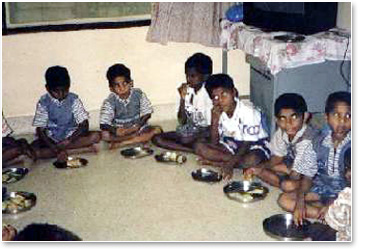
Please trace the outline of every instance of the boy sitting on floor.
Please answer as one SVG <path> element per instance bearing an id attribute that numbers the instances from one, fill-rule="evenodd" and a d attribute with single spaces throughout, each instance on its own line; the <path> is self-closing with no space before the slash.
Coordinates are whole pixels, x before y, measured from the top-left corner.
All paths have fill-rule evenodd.
<path id="1" fill-rule="evenodd" d="M 88 114 L 79 98 L 76 94 L 69 92 L 70 84 L 70 78 L 66 68 L 59 66 L 54 66 L 47 69 L 45 76 L 46 80 L 46 89 L 48 93 L 43 95 L 38 102 L 34 119 L 33 124 L 36 128 L 36 134 L 38 137 L 31 145 L 35 150 L 38 158 L 50 158 L 57 157 L 58 162 L 63 162 L 67 161 L 68 154 L 77 153 L 88 151 L 97 151 L 97 144 L 100 140 L 100 133 L 96 131 L 89 131 Z"/>
<path id="2" fill-rule="evenodd" d="M 25 155 L 35 161 L 36 159 L 36 155 L 33 149 L 32 148 L 24 138 L 18 139 L 13 138 L 11 135 L 14 132 L 8 124 L 3 114 L 2 115 L 2 159 L 3 167 L 17 163 L 20 159 L 18 157 Z"/>
<path id="3" fill-rule="evenodd" d="M 253 174 L 273 186 L 280 187 L 283 191 L 288 192 L 293 191 L 298 185 L 300 178 L 311 178 L 316 174 L 317 170 L 315 156 L 315 152 L 312 145 L 312 139 L 317 135 L 317 131 L 306 124 L 309 117 L 307 110 L 307 105 L 304 99 L 301 95 L 293 93 L 285 93 L 277 98 L 274 105 L 276 121 L 278 128 L 271 139 L 270 146 L 272 155 L 270 160 L 250 168 L 245 171 L 246 174 Z"/>
<path id="4" fill-rule="evenodd" d="M 185 71 L 187 82 L 181 85 L 178 89 L 180 100 L 178 115 L 179 126 L 176 131 L 167 132 L 158 135 L 153 138 L 153 143 L 158 146 L 163 148 L 188 152 L 194 152 L 194 144 L 198 141 L 207 140 L 209 136 L 209 128 L 211 121 L 211 114 L 212 102 L 206 90 L 206 84 L 205 82 L 212 73 L 212 61 L 210 57 L 201 53 L 197 53 L 188 58 L 185 64 Z"/>
<path id="5" fill-rule="evenodd" d="M 213 102 L 210 138 L 210 143 L 198 143 L 195 148 L 195 152 L 201 157 L 200 163 L 221 167 L 225 178 L 231 179 L 234 167 L 243 167 L 243 165 L 254 165 L 270 158 L 270 150 L 266 147 L 268 135 L 263 126 L 261 113 L 255 108 L 240 101 L 236 96 L 236 90 L 232 78 L 225 74 L 217 74 L 210 77 L 207 81 L 207 88 L 210 96 Z"/>
<path id="6" fill-rule="evenodd" d="M 104 101 L 101 108 L 100 119 L 100 128 L 102 131 L 102 139 L 110 144 L 110 149 L 116 148 L 120 146 L 138 143 L 143 143 L 147 142 L 155 135 L 162 132 L 160 127 L 149 126 L 147 122 L 151 117 L 153 109 L 149 100 L 144 92 L 137 88 L 133 88 L 133 81 L 131 78 L 130 70 L 124 64 L 115 64 L 108 69 L 107 76 L 111 93 Z"/>
<path id="7" fill-rule="evenodd" d="M 329 95 L 326 102 L 325 111 L 325 117 L 329 126 L 314 142 L 314 147 L 316 154 L 316 158 L 318 170 L 312 182 L 302 182 L 300 186 L 293 192 L 281 194 L 278 201 L 279 204 L 284 210 L 293 212 L 297 223 L 301 224 L 303 218 L 318 218 L 322 206 L 326 206 L 333 202 L 337 197 L 339 192 L 345 188 L 347 184 L 347 179 L 348 175 L 344 158 L 348 149 L 351 148 L 351 96 L 349 92 L 336 92 Z M 312 155 L 308 155 L 307 158 L 312 157 Z"/>

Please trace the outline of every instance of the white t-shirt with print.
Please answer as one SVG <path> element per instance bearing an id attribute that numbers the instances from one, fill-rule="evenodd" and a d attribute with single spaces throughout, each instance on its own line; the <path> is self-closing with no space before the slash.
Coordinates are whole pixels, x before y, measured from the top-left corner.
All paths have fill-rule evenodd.
<path id="1" fill-rule="evenodd" d="M 254 142 L 268 137 L 267 133 L 263 127 L 262 122 L 261 112 L 251 105 L 243 102 L 236 98 L 236 107 L 232 117 L 230 118 L 224 111 L 221 115 L 219 119 L 219 127 L 220 143 L 225 144 L 223 140 L 224 137 L 228 137 L 233 139 L 237 141 L 249 141 Z"/>
<path id="2" fill-rule="evenodd" d="M 210 126 L 211 122 L 211 111 L 213 106 L 212 101 L 207 92 L 204 83 L 200 89 L 199 89 L 197 93 L 195 93 L 194 89 L 190 87 L 187 87 L 187 94 L 185 97 L 185 109 L 191 116 L 194 124 L 199 126 L 204 127 Z"/>

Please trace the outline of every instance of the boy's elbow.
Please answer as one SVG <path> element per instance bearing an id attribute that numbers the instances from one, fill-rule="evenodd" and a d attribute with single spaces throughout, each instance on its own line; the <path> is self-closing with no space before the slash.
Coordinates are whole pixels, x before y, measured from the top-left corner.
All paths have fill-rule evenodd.
<path id="1" fill-rule="evenodd" d="M 36 134 L 39 138 L 43 133 L 44 135 L 44 131 L 45 129 L 41 127 L 36 127 Z"/>
<path id="2" fill-rule="evenodd" d="M 143 117 L 145 121 L 149 120 L 151 117 L 151 113 L 144 115 Z"/>
<path id="3" fill-rule="evenodd" d="M 108 130 L 108 125 L 104 124 L 100 124 L 99 128 L 100 128 L 101 131 L 105 131 Z"/>

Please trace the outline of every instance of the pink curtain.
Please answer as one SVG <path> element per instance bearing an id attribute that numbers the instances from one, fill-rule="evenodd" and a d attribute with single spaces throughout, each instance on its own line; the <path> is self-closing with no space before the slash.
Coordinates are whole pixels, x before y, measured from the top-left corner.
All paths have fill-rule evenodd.
<path id="1" fill-rule="evenodd" d="M 205 2 L 201 3 L 197 2 L 190 3 L 174 2 L 163 2 L 161 3 L 154 3 L 153 7 L 151 24 L 147 36 L 147 41 L 160 43 L 166 45 L 168 41 L 179 42 L 191 42 L 213 47 L 220 47 L 220 19 L 224 17 L 226 10 L 234 3 L 215 3 Z"/>

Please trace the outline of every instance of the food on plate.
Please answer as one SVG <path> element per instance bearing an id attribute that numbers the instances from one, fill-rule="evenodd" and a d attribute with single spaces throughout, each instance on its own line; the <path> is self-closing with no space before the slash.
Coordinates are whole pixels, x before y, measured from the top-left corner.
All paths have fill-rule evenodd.
<path id="1" fill-rule="evenodd" d="M 256 188 L 250 191 L 249 192 L 249 193 L 254 194 L 263 194 L 264 192 L 265 191 L 261 188 Z"/>
<path id="2" fill-rule="evenodd" d="M 67 163 L 67 167 L 74 168 L 78 168 L 82 166 L 82 164 L 80 160 L 80 158 L 72 158 L 68 159 Z"/>
<path id="3" fill-rule="evenodd" d="M 30 199 L 28 199 L 23 196 L 19 194 L 17 194 L 13 197 L 10 197 L 3 201 L 2 204 L 2 210 L 5 211 L 7 210 L 12 211 L 19 210 L 24 210 L 32 206 L 32 200 Z"/>
<path id="4" fill-rule="evenodd" d="M 247 193 L 242 193 L 242 196 L 241 196 L 244 202 L 248 202 L 253 200 L 254 199 L 251 194 Z"/>
<path id="5" fill-rule="evenodd" d="M 7 182 L 10 178 L 9 174 L 7 173 L 3 173 L 2 176 L 2 182 Z"/>

